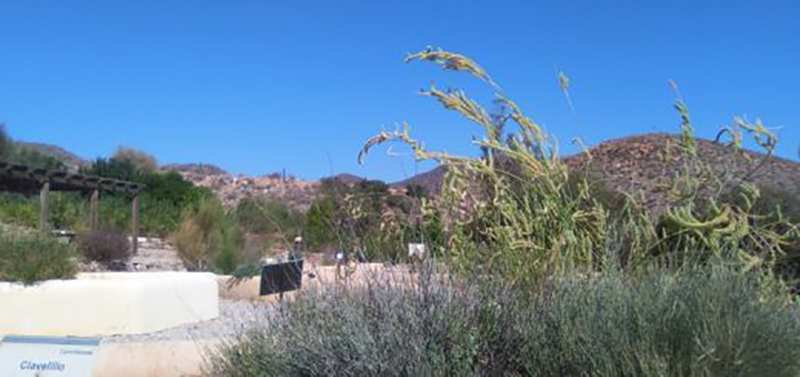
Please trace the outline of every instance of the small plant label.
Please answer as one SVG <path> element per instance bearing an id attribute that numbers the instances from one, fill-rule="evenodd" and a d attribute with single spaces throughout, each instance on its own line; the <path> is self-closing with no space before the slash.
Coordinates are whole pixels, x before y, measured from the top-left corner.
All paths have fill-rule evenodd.
<path id="1" fill-rule="evenodd" d="M 417 258 L 421 260 L 425 258 L 426 249 L 424 243 L 408 243 L 408 256 L 411 258 Z"/>
<path id="2" fill-rule="evenodd" d="M 6 335 L 0 344 L 0 376 L 7 377 L 48 377 L 52 376 L 75 377 L 91 377 L 96 361 L 100 338 L 55 337 L 45 336 L 26 336 Z"/>

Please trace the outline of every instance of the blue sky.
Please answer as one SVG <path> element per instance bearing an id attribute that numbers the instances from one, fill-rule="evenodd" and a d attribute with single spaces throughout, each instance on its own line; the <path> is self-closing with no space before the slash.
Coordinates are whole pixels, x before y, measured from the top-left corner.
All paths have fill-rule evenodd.
<path id="1" fill-rule="evenodd" d="M 736 115 L 762 119 L 782 136 L 777 154 L 797 160 L 800 129 L 800 3 L 793 1 L 579 1 L 460 2 L 438 1 L 35 1 L 0 0 L 0 118 L 15 139 L 54 143 L 88 158 L 110 155 L 118 145 L 140 148 L 157 156 L 160 162 L 209 162 L 236 173 L 263 174 L 284 169 L 307 180 L 342 172 L 393 181 L 430 168 L 430 163 L 416 164 L 401 147 L 392 149 L 400 156 L 388 156 L 385 149 L 376 150 L 362 167 L 355 158 L 365 139 L 397 122 L 408 122 L 428 148 L 463 154 L 475 153 L 469 140 L 481 130 L 416 93 L 434 81 L 441 87 L 458 87 L 484 102 L 492 98 L 489 88 L 461 74 L 445 73 L 433 65 L 401 63 L 407 53 L 432 45 L 471 56 L 484 66 L 508 94 L 561 141 L 563 153 L 575 152 L 569 141 L 581 136 L 590 146 L 607 139 L 639 133 L 679 129 L 668 79 L 678 81 L 700 136 L 712 137 Z M 565 71 L 572 80 L 573 114 L 557 85 L 556 70 Z"/>

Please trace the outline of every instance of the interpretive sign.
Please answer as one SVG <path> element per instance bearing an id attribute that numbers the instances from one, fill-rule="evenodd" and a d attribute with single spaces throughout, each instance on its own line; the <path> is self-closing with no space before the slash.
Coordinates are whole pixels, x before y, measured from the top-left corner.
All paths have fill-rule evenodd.
<path id="1" fill-rule="evenodd" d="M 262 266 L 260 290 L 260 296 L 268 295 L 300 289 L 302 280 L 303 259 L 281 263 L 269 264 Z"/>
<path id="2" fill-rule="evenodd" d="M 3 337 L 0 346 L 0 376 L 7 377 L 48 377 L 52 376 L 67 377 L 91 377 L 96 362 L 100 339 L 94 338 L 7 335 Z"/>

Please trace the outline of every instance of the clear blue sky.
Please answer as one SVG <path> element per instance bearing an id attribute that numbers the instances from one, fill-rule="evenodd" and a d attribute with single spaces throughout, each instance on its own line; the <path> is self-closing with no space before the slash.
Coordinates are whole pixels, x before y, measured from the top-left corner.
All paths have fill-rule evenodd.
<path id="1" fill-rule="evenodd" d="M 140 148 L 156 155 L 160 162 L 209 162 L 236 173 L 261 174 L 283 169 L 309 180 L 341 171 L 392 181 L 429 168 L 430 164 L 416 165 L 410 157 L 393 157 L 378 149 L 361 168 L 355 158 L 365 138 L 396 122 L 409 122 L 429 148 L 471 154 L 470 137 L 481 130 L 415 93 L 435 80 L 440 87 L 461 87 L 484 101 L 492 98 L 488 89 L 461 74 L 444 73 L 432 65 L 401 63 L 405 55 L 431 44 L 476 58 L 516 101 L 561 140 L 564 152 L 574 152 L 568 141 L 579 135 L 589 144 L 636 133 L 677 130 L 679 121 L 667 79 L 676 79 L 689 105 L 700 136 L 711 137 L 736 115 L 761 118 L 781 135 L 779 155 L 796 160 L 800 136 L 800 6 L 797 1 L 572 1 L 455 1 L 70 1 L 0 0 L 0 118 L 15 139 L 55 143 L 88 158 L 110 155 L 118 145 Z M 573 114 L 557 85 L 555 66 L 572 77 Z"/>

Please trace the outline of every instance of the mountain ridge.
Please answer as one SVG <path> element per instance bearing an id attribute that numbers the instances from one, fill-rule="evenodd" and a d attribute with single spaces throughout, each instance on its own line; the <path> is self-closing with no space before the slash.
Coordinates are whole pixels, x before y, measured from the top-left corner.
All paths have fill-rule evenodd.
<path id="1" fill-rule="evenodd" d="M 656 208 L 666 206 L 667 198 L 663 188 L 664 178 L 680 173 L 681 159 L 667 150 L 669 145 L 677 145 L 680 141 L 680 135 L 664 133 L 648 133 L 607 140 L 589 148 L 584 152 L 561 158 L 570 170 L 586 172 L 594 178 L 604 181 L 610 188 L 630 193 L 643 194 L 644 204 Z M 211 163 L 187 163 L 183 164 L 169 164 L 161 166 L 161 171 L 174 171 L 198 185 L 208 187 L 218 194 L 227 205 L 235 205 L 240 199 L 249 195 L 262 195 L 284 202 L 300 210 L 307 209 L 317 193 L 320 182 L 325 179 L 335 179 L 348 184 L 354 184 L 369 178 L 343 173 L 317 180 L 302 180 L 284 173 L 274 173 L 257 176 L 230 173 Z M 800 163 L 773 155 L 765 162 L 766 154 L 746 149 L 736 149 L 711 140 L 697 138 L 696 143 L 699 157 L 716 169 L 724 167 L 732 171 L 722 172 L 735 179 L 743 179 L 764 187 L 773 187 L 800 197 Z M 401 191 L 410 184 L 424 186 L 430 194 L 440 192 L 447 168 L 440 165 L 430 170 L 389 184 L 394 191 Z M 26 148 L 34 148 L 74 165 L 89 164 L 85 159 L 52 144 L 23 142 Z"/>

